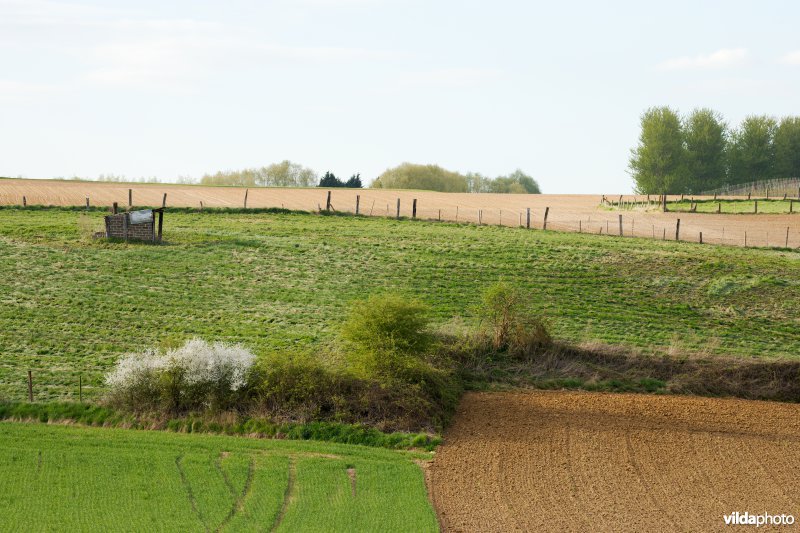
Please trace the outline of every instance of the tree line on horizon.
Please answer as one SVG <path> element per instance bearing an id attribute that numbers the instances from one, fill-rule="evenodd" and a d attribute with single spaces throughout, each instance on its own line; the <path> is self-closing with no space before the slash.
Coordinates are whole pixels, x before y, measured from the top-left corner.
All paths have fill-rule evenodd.
<path id="1" fill-rule="evenodd" d="M 385 171 L 370 184 L 370 188 L 403 189 L 414 189 L 444 192 L 505 193 L 540 194 L 541 190 L 535 179 L 518 169 L 510 174 L 493 178 L 477 173 L 462 174 L 447 170 L 437 165 L 427 165 L 403 163 Z M 342 180 L 329 171 L 320 178 L 312 169 L 286 160 L 265 167 L 219 172 L 204 175 L 200 180 L 200 185 L 220 185 L 254 187 L 341 187 L 360 188 L 364 186 L 359 172 L 354 174 L 347 180 Z"/>
<path id="2" fill-rule="evenodd" d="M 706 108 L 696 109 L 686 116 L 682 116 L 674 109 L 665 106 L 651 108 L 642 113 L 639 143 L 630 153 L 629 171 L 635 182 L 636 192 L 640 194 L 667 194 L 698 193 L 722 187 L 770 179 L 800 177 L 800 117 L 789 116 L 779 119 L 766 115 L 748 115 L 736 128 L 731 128 L 719 112 Z"/>
<path id="3" fill-rule="evenodd" d="M 405 162 L 396 167 L 388 169 L 383 173 L 371 184 L 371 188 L 402 189 L 417 189 L 444 192 L 488 193 L 523 194 L 542 194 L 538 183 L 530 176 L 518 169 L 506 176 L 488 177 L 478 173 L 472 173 L 462 174 L 444 169 L 437 165 L 419 165 Z"/>

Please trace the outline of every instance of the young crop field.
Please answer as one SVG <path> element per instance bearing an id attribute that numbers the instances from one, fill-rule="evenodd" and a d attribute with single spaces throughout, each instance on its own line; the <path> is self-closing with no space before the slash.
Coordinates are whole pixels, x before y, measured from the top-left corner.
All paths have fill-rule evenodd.
<path id="1" fill-rule="evenodd" d="M 0 529 L 9 531 L 437 531 L 436 517 L 426 495 L 423 473 L 413 460 L 430 458 L 424 455 L 355 446 L 164 433 L 104 428 L 100 429 L 4 422 L 0 424 Z"/>
<path id="2" fill-rule="evenodd" d="M 102 212 L 0 209 L 0 396 L 23 400 L 27 395 L 27 370 L 33 370 L 35 399 L 77 399 L 79 378 L 83 380 L 85 399 L 103 392 L 103 375 L 123 353 L 178 343 L 190 337 L 241 342 L 258 353 L 289 348 L 312 349 L 335 338 L 348 302 L 384 291 L 396 291 L 429 302 L 439 324 L 456 318 L 469 322 L 482 290 L 501 278 L 532 293 L 531 307 L 546 316 L 556 337 L 572 342 L 597 342 L 620 345 L 648 352 L 749 357 L 797 357 L 800 352 L 800 256 L 797 252 L 732 248 L 494 227 L 367 218 L 285 214 L 166 213 L 164 245 L 109 243 L 87 238 L 93 227 L 102 224 Z"/>

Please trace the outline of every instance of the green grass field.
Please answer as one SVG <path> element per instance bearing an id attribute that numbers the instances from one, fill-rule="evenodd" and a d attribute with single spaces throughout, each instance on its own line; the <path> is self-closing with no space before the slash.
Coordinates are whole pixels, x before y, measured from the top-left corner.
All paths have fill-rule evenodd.
<path id="1" fill-rule="evenodd" d="M 437 531 L 436 518 L 426 496 L 422 471 L 412 460 L 430 458 L 426 455 L 355 446 L 287 441 L 266 441 L 231 437 L 192 435 L 104 428 L 99 429 L 1 422 L 0 433 L 0 531 Z"/>
<path id="2" fill-rule="evenodd" d="M 758 214 L 786 214 L 790 213 L 791 200 L 770 199 L 746 200 L 705 200 L 693 202 L 688 199 L 681 201 L 668 202 L 667 207 L 669 211 L 682 212 L 689 212 L 694 204 L 696 208 L 695 212 L 700 213 L 717 213 L 721 205 L 721 214 L 755 214 L 755 202 L 758 201 Z M 800 212 L 800 202 L 795 198 L 794 203 L 793 212 Z"/>
<path id="3" fill-rule="evenodd" d="M 798 357 L 800 350 L 800 255 L 796 252 L 734 248 L 506 228 L 364 218 L 290 214 L 166 213 L 163 246 L 92 241 L 85 233 L 102 225 L 102 212 L 0 209 L 0 398 L 25 399 L 27 370 L 33 370 L 36 399 L 77 398 L 78 376 L 83 376 L 85 398 L 101 393 L 103 375 L 121 354 L 191 337 L 243 342 L 257 352 L 293 347 L 311 347 L 333 339 L 349 301 L 388 289 L 418 297 L 431 305 L 438 323 L 457 315 L 469 320 L 483 288 L 501 278 L 533 293 L 532 307 L 548 316 L 555 336 L 571 342 L 597 341 L 649 351 L 767 357 Z"/>

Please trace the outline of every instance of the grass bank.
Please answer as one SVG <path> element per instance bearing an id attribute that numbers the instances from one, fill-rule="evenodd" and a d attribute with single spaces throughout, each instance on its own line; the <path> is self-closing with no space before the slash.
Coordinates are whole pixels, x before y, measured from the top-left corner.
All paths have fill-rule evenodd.
<path id="1" fill-rule="evenodd" d="M 797 358 L 800 350 L 797 318 L 800 314 L 800 254 L 795 252 L 714 247 L 636 239 L 599 239 L 590 235 L 355 217 L 326 217 L 309 214 L 174 212 L 165 219 L 165 245 L 151 246 L 94 241 L 86 236 L 102 222 L 103 211 L 84 213 L 54 208 L 37 210 L 2 209 L 0 217 L 0 397 L 17 401 L 27 397 L 27 369 L 33 372 L 36 400 L 77 399 L 79 378 L 83 380 L 83 398 L 96 398 L 104 391 L 103 376 L 123 353 L 180 342 L 192 337 L 243 343 L 258 353 L 295 349 L 311 350 L 334 339 L 350 301 L 389 289 L 431 304 L 434 321 L 445 322 L 458 314 L 468 323 L 483 289 L 501 278 L 533 295 L 531 310 L 548 318 L 553 335 L 572 344 L 599 342 L 654 355 L 672 353 L 738 357 Z"/>

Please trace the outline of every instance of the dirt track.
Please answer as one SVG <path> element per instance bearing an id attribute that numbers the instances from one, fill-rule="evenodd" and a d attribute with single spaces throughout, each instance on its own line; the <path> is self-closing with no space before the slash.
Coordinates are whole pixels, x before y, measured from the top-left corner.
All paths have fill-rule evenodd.
<path id="1" fill-rule="evenodd" d="M 401 202 L 401 215 L 410 217 L 413 199 L 418 199 L 417 217 L 427 219 L 437 219 L 509 226 L 527 225 L 527 209 L 531 208 L 531 228 L 543 228 L 545 208 L 548 208 L 548 229 L 599 234 L 619 235 L 619 214 L 623 215 L 623 235 L 673 240 L 676 232 L 676 220 L 680 219 L 680 240 L 697 242 L 702 231 L 704 243 L 757 246 L 784 246 L 788 240 L 789 247 L 800 247 L 800 214 L 786 215 L 763 215 L 679 213 L 637 210 L 621 212 L 599 208 L 602 195 L 545 195 L 442 193 L 427 191 L 403 191 L 372 189 L 332 189 L 332 206 L 337 211 L 354 212 L 356 195 L 360 195 L 360 214 L 379 216 L 395 216 L 398 197 Z M 29 205 L 84 205 L 88 195 L 91 205 L 108 206 L 117 201 L 122 208 L 127 205 L 129 188 L 133 190 L 133 204 L 140 206 L 161 206 L 163 194 L 167 192 L 167 206 L 199 207 L 201 201 L 205 207 L 243 207 L 245 189 L 237 187 L 212 187 L 164 184 L 135 184 L 67 181 L 0 179 L 0 205 L 20 205 L 24 195 Z M 248 191 L 247 207 L 284 207 L 288 209 L 313 211 L 326 205 L 327 189 L 253 188 Z M 625 200 L 644 199 L 628 195 Z"/>
<path id="2" fill-rule="evenodd" d="M 628 395 L 579 392 L 534 392 L 526 393 L 472 393 L 465 396 L 456 419 L 429 470 L 432 495 L 444 531 L 713 531 L 726 529 L 722 516 L 734 512 L 792 514 L 800 522 L 800 405 L 750 401 L 668 396 Z M 797 523 L 777 530 L 797 530 Z"/>

